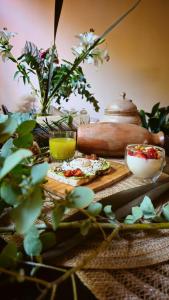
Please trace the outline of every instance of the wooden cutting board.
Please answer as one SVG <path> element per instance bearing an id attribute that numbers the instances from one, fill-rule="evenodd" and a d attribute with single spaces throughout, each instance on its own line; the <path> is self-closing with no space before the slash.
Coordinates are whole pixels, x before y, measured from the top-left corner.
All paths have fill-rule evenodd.
<path id="1" fill-rule="evenodd" d="M 122 164 L 115 162 L 111 162 L 112 167 L 112 171 L 110 173 L 106 175 L 100 176 L 89 183 L 84 186 L 86 186 L 90 188 L 94 191 L 96 192 L 108 187 L 130 174 L 130 172 L 126 166 Z M 45 190 L 50 192 L 53 194 L 60 196 L 64 196 L 66 190 L 69 191 L 70 191 L 75 187 L 70 186 L 70 185 L 63 183 L 47 177 L 47 181 L 48 180 L 44 185 L 44 188 Z"/>

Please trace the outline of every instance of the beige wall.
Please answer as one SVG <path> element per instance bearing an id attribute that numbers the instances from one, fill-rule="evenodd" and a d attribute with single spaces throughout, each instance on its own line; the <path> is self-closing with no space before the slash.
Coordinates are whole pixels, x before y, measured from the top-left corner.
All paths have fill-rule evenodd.
<path id="1" fill-rule="evenodd" d="M 105 106 L 111 103 L 112 100 L 118 98 L 121 91 L 126 91 L 129 97 L 133 98 L 138 107 L 149 110 L 154 103 L 160 101 L 162 105 L 169 105 L 169 0 L 142 0 L 140 6 L 107 37 L 106 42 L 111 58 L 109 62 L 98 68 L 91 66 L 84 66 L 86 76 L 92 85 L 92 90 L 100 102 L 101 110 L 99 116 L 101 115 Z M 72 59 L 71 46 L 76 44 L 75 34 L 94 28 L 97 34 L 101 34 L 112 22 L 116 18 L 130 6 L 134 2 L 130 0 L 64 0 L 63 8 L 58 30 L 57 39 L 58 51 L 61 58 Z M 18 56 L 26 40 L 30 40 L 36 43 L 39 48 L 47 48 L 51 43 L 53 31 L 53 14 L 54 0 L 0 0 L 0 27 L 6 27 L 12 31 L 18 32 L 17 37 L 13 41 L 15 48 L 15 52 Z M 13 111 L 16 107 L 16 103 L 22 101 L 22 98 L 29 93 L 29 88 L 22 85 L 22 82 L 18 83 L 12 79 L 15 68 L 13 64 L 9 62 L 4 64 L 0 62 L 0 103 L 5 103 Z M 87 107 L 92 115 L 96 116 L 91 106 L 86 104 L 84 101 L 78 98 L 72 97 L 71 102 L 64 105 L 70 108 L 75 106 L 79 109 L 83 107 Z"/>

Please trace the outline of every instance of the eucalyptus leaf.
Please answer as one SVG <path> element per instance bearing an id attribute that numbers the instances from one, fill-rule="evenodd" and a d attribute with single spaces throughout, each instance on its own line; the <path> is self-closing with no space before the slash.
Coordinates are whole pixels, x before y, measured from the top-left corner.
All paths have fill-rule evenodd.
<path id="1" fill-rule="evenodd" d="M 112 206 L 110 205 L 106 205 L 103 210 L 104 210 L 105 215 L 110 219 L 108 220 L 115 221 L 116 218 L 114 213 L 112 211 Z"/>
<path id="2" fill-rule="evenodd" d="M 3 181 L 0 188 L 0 195 L 1 197 L 7 204 L 12 205 L 17 205 L 18 203 L 18 198 L 20 194 L 19 193 L 20 190 L 18 188 L 14 188 L 11 184 L 11 183 L 7 181 Z"/>
<path id="3" fill-rule="evenodd" d="M 15 118 L 15 120 L 17 124 L 17 126 L 24 122 L 24 121 L 29 120 L 31 120 L 35 117 L 31 114 L 33 113 L 26 112 L 28 113 L 14 112 L 16 113 L 12 113 L 11 115 L 14 120 Z"/>
<path id="4" fill-rule="evenodd" d="M 14 139 L 13 144 L 18 148 L 28 148 L 32 146 L 33 142 L 33 135 L 31 133 L 27 133 L 27 134 L 19 136 L 18 138 Z"/>
<path id="5" fill-rule="evenodd" d="M 36 121 L 34 120 L 27 120 L 23 122 L 18 126 L 18 127 L 16 131 L 19 135 L 20 136 L 22 136 L 32 132 L 32 131 L 35 127 L 36 125 Z"/>
<path id="6" fill-rule="evenodd" d="M 24 200 L 23 200 L 21 204 L 17 207 L 12 210 L 11 215 L 13 222 L 15 223 L 17 232 L 21 234 L 26 234 L 28 231 L 32 226 L 40 214 L 43 202 L 42 193 L 41 189 L 38 187 Z"/>
<path id="7" fill-rule="evenodd" d="M 15 266 L 17 259 L 17 248 L 15 243 L 13 242 L 9 242 L 3 249 L 1 253 L 0 254 L 0 266 L 4 268 L 7 268 Z"/>
<path id="8" fill-rule="evenodd" d="M 141 217 L 142 219 L 143 214 L 142 209 L 139 207 L 133 207 L 132 210 L 132 214 L 135 220 L 136 221 L 140 219 Z"/>
<path id="9" fill-rule="evenodd" d="M 102 210 L 102 204 L 98 202 L 96 203 L 92 203 L 88 206 L 87 210 L 90 215 L 95 216 L 99 215 Z"/>
<path id="10" fill-rule="evenodd" d="M 89 188 L 80 186 L 75 188 L 68 194 L 67 199 L 69 202 L 67 206 L 70 208 L 84 208 L 86 207 L 93 201 L 94 197 L 94 192 Z"/>
<path id="11" fill-rule="evenodd" d="M 33 166 L 31 170 L 32 184 L 34 184 L 34 185 L 42 182 L 42 181 L 45 177 L 47 174 L 47 173 L 49 166 L 47 162 L 43 162 L 45 163 L 34 165 L 36 166 Z"/>
<path id="12" fill-rule="evenodd" d="M 147 196 L 145 196 L 141 204 L 140 203 L 140 207 L 142 211 L 144 218 L 145 219 L 150 219 L 154 217 L 155 217 L 156 213 L 153 205 L 151 199 Z"/>
<path id="13" fill-rule="evenodd" d="M 14 118 L 10 117 L 8 117 L 8 118 L 5 122 L 1 123 L 0 124 L 0 141 L 1 143 L 6 141 L 15 131 L 17 127 L 17 123 Z"/>
<path id="14" fill-rule="evenodd" d="M 60 223 L 65 211 L 65 207 L 62 205 L 55 205 L 55 207 L 52 211 L 52 225 L 54 230 L 56 230 L 58 227 Z"/>
<path id="15" fill-rule="evenodd" d="M 22 162 L 22 160 L 31 156 L 32 156 L 32 152 L 30 150 L 24 149 L 20 149 L 10 155 L 5 159 L 4 164 L 1 170 L 0 171 L 0 179 L 1 179 L 5 176 L 14 168 L 20 163 Z"/>
<path id="16" fill-rule="evenodd" d="M 166 220 L 169 221 L 169 204 L 165 205 L 162 207 L 162 212 Z"/>
<path id="17" fill-rule="evenodd" d="M 5 158 L 10 155 L 12 154 L 12 149 L 14 145 L 13 144 L 13 140 L 11 137 L 10 139 L 6 141 L 3 145 L 1 149 L 1 156 Z"/>
<path id="18" fill-rule="evenodd" d="M 31 229 L 26 235 L 23 243 L 26 254 L 30 256 L 39 256 L 42 250 L 42 243 L 40 239 L 39 240 L 39 235 L 38 231 L 34 226 L 32 231 Z"/>
<path id="19" fill-rule="evenodd" d="M 127 224 L 134 224 L 135 223 L 135 219 L 133 215 L 129 215 L 125 218 L 124 223 Z"/>

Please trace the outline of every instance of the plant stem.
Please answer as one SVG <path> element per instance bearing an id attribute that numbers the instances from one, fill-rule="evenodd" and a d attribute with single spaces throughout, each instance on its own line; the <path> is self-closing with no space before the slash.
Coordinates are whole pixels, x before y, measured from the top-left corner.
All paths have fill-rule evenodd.
<path id="1" fill-rule="evenodd" d="M 166 223 L 145 223 L 139 224 L 141 223 L 131 224 L 126 224 L 120 223 L 120 231 L 135 230 L 150 230 L 165 229 L 169 229 L 169 222 L 164 222 Z M 82 221 L 63 222 L 60 223 L 58 228 L 63 229 L 76 229 L 80 228 L 84 220 L 80 220 Z M 117 224 L 107 223 L 98 222 L 96 223 L 92 223 L 92 227 L 100 230 L 100 228 L 107 229 L 115 229 L 117 226 Z M 10 227 L 0 227 L 0 233 L 6 233 L 15 232 L 15 228 L 12 224 Z M 35 226 L 37 227 L 36 228 L 41 230 L 44 229 L 51 229 L 51 227 L 49 227 L 45 224 L 39 224 Z"/>
<path id="2" fill-rule="evenodd" d="M 60 284 L 70 276 L 81 269 L 95 257 L 99 254 L 100 250 L 101 251 L 108 246 L 108 245 L 112 240 L 114 238 L 118 235 L 120 228 L 121 227 L 117 226 L 116 227 L 112 232 L 107 238 L 107 239 L 102 242 L 96 249 L 93 249 L 91 254 L 86 257 L 84 257 L 78 265 L 69 270 L 60 277 L 53 282 L 51 283 L 59 285 Z"/>
<path id="3" fill-rule="evenodd" d="M 76 59 L 75 60 L 71 68 L 66 74 L 61 77 L 56 86 L 53 90 L 51 94 L 49 95 L 48 99 L 50 99 L 54 96 L 56 92 L 64 82 L 68 79 L 70 74 L 72 74 L 74 70 L 78 67 L 81 62 L 87 57 L 91 50 L 95 48 L 105 36 L 115 28 L 123 19 L 127 17 L 127 15 L 135 9 L 139 4 L 142 0 L 137 0 L 131 8 L 129 9 L 123 14 L 114 22 L 109 27 L 98 39 L 96 39 L 94 43 L 83 53 Z"/>
<path id="4" fill-rule="evenodd" d="M 29 281 L 40 284 L 44 286 L 48 289 L 52 287 L 53 286 L 52 283 L 49 282 L 42 279 L 37 278 L 28 276 L 27 275 L 23 275 L 23 279 Z M 0 272 L 11 276 L 16 278 L 17 279 L 19 275 L 17 272 L 11 271 L 7 269 L 0 267 Z"/>
<path id="5" fill-rule="evenodd" d="M 74 274 L 72 274 L 71 277 L 72 284 L 73 296 L 73 300 L 78 300 L 77 291 L 76 283 Z"/>

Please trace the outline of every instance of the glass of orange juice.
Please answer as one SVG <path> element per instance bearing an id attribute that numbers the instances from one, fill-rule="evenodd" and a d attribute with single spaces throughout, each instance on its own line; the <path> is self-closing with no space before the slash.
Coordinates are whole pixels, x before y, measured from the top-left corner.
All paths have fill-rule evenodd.
<path id="1" fill-rule="evenodd" d="M 68 160 L 72 158 L 74 156 L 76 148 L 76 132 L 74 131 L 54 131 L 50 133 L 49 144 L 50 154 L 53 160 L 59 161 Z"/>

